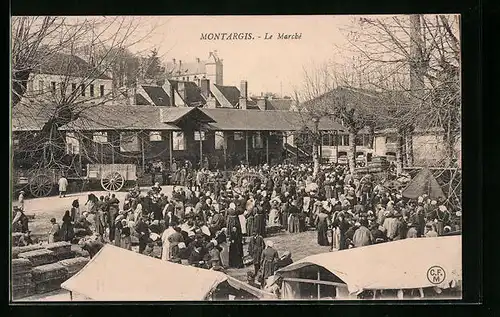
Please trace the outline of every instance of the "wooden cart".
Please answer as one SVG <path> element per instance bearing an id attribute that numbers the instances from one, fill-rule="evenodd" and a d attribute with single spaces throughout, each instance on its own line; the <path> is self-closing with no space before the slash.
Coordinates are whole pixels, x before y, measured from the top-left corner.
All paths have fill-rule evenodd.
<path id="1" fill-rule="evenodd" d="M 15 187 L 21 190 L 29 191 L 30 194 L 35 197 L 45 197 L 49 195 L 57 184 L 59 179 L 63 174 L 61 170 L 53 168 L 40 168 L 39 167 L 35 168 L 25 169 L 21 168 L 14 170 L 14 183 Z"/>
<path id="2" fill-rule="evenodd" d="M 137 180 L 136 165 L 132 164 L 87 164 L 87 176 L 86 178 L 90 181 L 95 180 L 99 180 L 102 188 L 107 191 L 119 191 L 124 186 L 127 181 L 131 181 L 136 182 Z"/>

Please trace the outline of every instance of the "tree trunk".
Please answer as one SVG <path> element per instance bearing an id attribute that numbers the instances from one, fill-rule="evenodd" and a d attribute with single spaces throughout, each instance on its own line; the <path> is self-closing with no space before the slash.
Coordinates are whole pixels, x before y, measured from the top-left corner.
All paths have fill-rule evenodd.
<path id="1" fill-rule="evenodd" d="M 403 167 L 406 167 L 407 165 L 407 152 L 406 143 L 406 133 L 404 130 L 402 133 L 400 142 L 402 159 L 403 163 Z"/>
<path id="2" fill-rule="evenodd" d="M 369 149 L 373 149 L 374 147 L 374 128 L 371 124 L 369 127 L 368 125 L 368 141 L 367 148 Z"/>
<path id="3" fill-rule="evenodd" d="M 412 166 L 414 165 L 413 146 L 413 135 L 411 131 L 410 131 L 406 133 L 406 150 L 407 164 L 408 166 Z"/>
<path id="4" fill-rule="evenodd" d="M 356 143 L 355 141 L 356 135 L 355 131 L 350 130 L 349 133 L 349 150 L 347 154 L 348 154 L 348 161 L 350 173 L 352 175 L 354 175 L 356 166 Z"/>
<path id="5" fill-rule="evenodd" d="M 397 175 L 400 175 L 402 171 L 403 167 L 403 156 L 402 149 L 403 139 L 401 131 L 398 131 L 397 137 L 396 140 L 396 171 Z"/>

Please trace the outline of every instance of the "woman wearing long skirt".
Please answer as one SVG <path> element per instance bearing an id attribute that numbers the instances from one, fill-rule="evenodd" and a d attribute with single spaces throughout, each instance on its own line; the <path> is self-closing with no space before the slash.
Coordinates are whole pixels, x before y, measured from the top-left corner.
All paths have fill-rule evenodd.
<path id="1" fill-rule="evenodd" d="M 277 251 L 273 247 L 274 245 L 272 241 L 266 241 L 266 247 L 262 253 L 261 266 L 262 273 L 259 277 L 259 281 L 263 287 L 268 277 L 274 275 L 275 270 L 275 266 L 279 258 Z"/>
<path id="2" fill-rule="evenodd" d="M 318 215 L 316 219 L 317 239 L 317 243 L 321 246 L 327 246 L 329 245 L 327 233 L 329 224 L 329 219 L 323 208 L 321 208 L 321 210 Z"/>
<path id="3" fill-rule="evenodd" d="M 229 267 L 234 268 L 243 268 L 243 251 L 242 236 L 241 232 L 237 227 L 233 226 L 231 230 L 230 236 L 229 253 Z"/>
<path id="4" fill-rule="evenodd" d="M 254 217 L 254 229 L 256 233 L 261 235 L 263 237 L 267 236 L 266 235 L 266 218 L 264 213 L 264 209 L 260 206 L 256 207 L 256 214 Z"/>
<path id="5" fill-rule="evenodd" d="M 75 235 L 74 230 L 73 223 L 71 222 L 71 218 L 69 210 L 66 210 L 64 215 L 62 219 L 61 233 L 62 241 L 66 241 L 69 242 L 73 239 Z"/>
<path id="6" fill-rule="evenodd" d="M 229 246 L 227 242 L 226 228 L 223 228 L 216 236 L 217 245 L 220 249 L 221 265 L 225 268 L 229 267 Z"/>
<path id="7" fill-rule="evenodd" d="M 255 207 L 252 207 L 252 209 L 245 212 L 246 224 L 246 233 L 248 236 L 252 236 L 254 235 L 255 227 L 254 221 L 255 217 L 254 215 L 256 211 L 255 212 Z"/>

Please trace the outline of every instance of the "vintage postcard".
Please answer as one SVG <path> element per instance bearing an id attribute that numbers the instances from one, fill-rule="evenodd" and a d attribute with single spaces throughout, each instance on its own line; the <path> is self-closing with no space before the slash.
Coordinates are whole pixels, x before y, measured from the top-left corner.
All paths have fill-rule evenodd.
<path id="1" fill-rule="evenodd" d="M 11 20 L 11 147 L 12 193 L 10 275 L 10 298 L 13 303 L 101 301 L 283 301 L 298 300 L 349 301 L 462 299 L 461 47 L 460 16 L 447 14 L 412 15 L 190 16 L 12 16 Z"/>

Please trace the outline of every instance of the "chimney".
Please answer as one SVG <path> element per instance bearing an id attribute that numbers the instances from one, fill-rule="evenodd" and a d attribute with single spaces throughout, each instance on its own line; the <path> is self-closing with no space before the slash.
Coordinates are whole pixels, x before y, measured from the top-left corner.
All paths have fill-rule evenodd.
<path id="1" fill-rule="evenodd" d="M 260 110 L 267 110 L 266 103 L 267 105 L 267 101 L 266 98 L 262 97 L 261 97 L 257 99 L 257 106 L 258 106 Z"/>
<path id="2" fill-rule="evenodd" d="M 247 81 L 242 80 L 240 84 L 240 96 L 239 101 L 240 109 L 245 110 L 247 109 L 247 95 L 248 91 L 247 88 L 248 84 Z"/>
<path id="3" fill-rule="evenodd" d="M 206 107 L 211 109 L 215 109 L 217 104 L 216 100 L 213 96 L 209 96 L 206 101 Z"/>
<path id="4" fill-rule="evenodd" d="M 210 85 L 209 79 L 204 78 L 200 80 L 200 87 L 201 93 L 206 99 L 210 94 Z"/>

